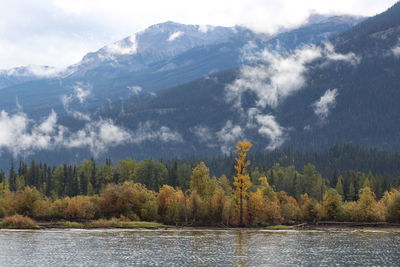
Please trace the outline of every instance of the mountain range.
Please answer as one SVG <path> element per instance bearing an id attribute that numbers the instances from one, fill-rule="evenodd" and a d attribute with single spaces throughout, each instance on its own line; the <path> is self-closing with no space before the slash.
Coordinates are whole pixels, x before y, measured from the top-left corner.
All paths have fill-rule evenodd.
<path id="1" fill-rule="evenodd" d="M 159 158 L 212 156 L 230 152 L 235 142 L 241 139 L 251 140 L 260 149 L 272 150 L 285 146 L 291 146 L 302 149 L 318 149 L 349 142 L 393 151 L 400 148 L 399 124 L 400 44 L 400 3 L 372 18 L 312 15 L 306 23 L 295 29 L 285 29 L 272 36 L 258 33 L 244 27 L 224 27 L 189 25 L 170 22 L 155 25 L 84 56 L 81 62 L 61 70 L 48 67 L 22 68 L 0 72 L 0 105 L 11 121 L 13 112 L 17 111 L 41 122 L 33 125 L 31 130 L 26 130 L 22 135 L 49 137 L 49 147 L 26 146 L 17 151 L 10 149 L 2 155 L 2 161 L 8 163 L 11 156 L 27 155 L 54 163 L 77 161 L 93 156 L 101 158 L 108 156 L 117 159 L 130 156 L 139 159 L 151 157 Z M 40 127 L 54 118 L 49 115 L 53 109 L 58 115 L 57 124 L 47 132 Z M 60 129 L 67 129 L 72 134 L 61 144 L 56 137 L 64 133 Z"/>
<path id="2" fill-rule="evenodd" d="M 62 70 L 50 67 L 32 66 L 0 71 L 0 104 L 3 109 L 11 110 L 16 108 L 16 98 L 28 113 L 36 117 L 43 116 L 53 109 L 60 113 L 64 111 L 61 101 L 61 97 L 72 93 L 77 85 L 92 91 L 92 97 L 88 100 L 86 108 L 92 108 L 113 101 L 128 97 L 139 92 L 151 92 L 185 83 L 210 74 L 238 67 L 245 63 L 243 57 L 243 47 L 250 43 L 256 47 L 273 46 L 277 49 L 291 50 L 306 44 L 319 43 L 348 29 L 364 18 L 343 16 L 341 20 L 336 16 L 320 16 L 324 18 L 307 23 L 298 28 L 284 31 L 274 36 L 254 32 L 242 26 L 228 27 L 222 27 L 202 25 L 185 25 L 170 21 L 152 26 L 117 42 L 107 45 L 95 52 L 89 53 L 79 62 Z M 280 47 L 275 45 L 280 42 Z"/>

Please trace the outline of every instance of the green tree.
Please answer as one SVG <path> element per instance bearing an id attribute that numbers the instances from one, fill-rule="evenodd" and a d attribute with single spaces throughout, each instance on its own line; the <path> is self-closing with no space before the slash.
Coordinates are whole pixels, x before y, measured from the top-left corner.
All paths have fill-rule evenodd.
<path id="1" fill-rule="evenodd" d="M 339 177 L 336 184 L 336 190 L 343 198 L 344 196 L 343 184 L 342 177 Z"/>
<path id="2" fill-rule="evenodd" d="M 124 181 L 134 181 L 135 175 L 135 171 L 137 164 L 136 160 L 130 159 L 126 159 L 124 160 L 118 161 L 114 167 L 114 175 L 115 177 L 114 182 L 118 183 Z"/>
<path id="3" fill-rule="evenodd" d="M 192 172 L 190 186 L 192 190 L 192 191 L 196 191 L 199 195 L 200 197 L 204 198 L 211 195 L 210 188 L 210 184 L 209 169 L 205 164 L 204 162 L 200 162 L 193 170 Z"/>
<path id="4" fill-rule="evenodd" d="M 320 216 L 324 219 L 331 220 L 338 220 L 341 218 L 342 208 L 342 196 L 334 189 L 329 189 L 324 193 L 323 200 L 321 204 Z"/>
<path id="5" fill-rule="evenodd" d="M 349 185 L 347 196 L 347 200 L 352 201 L 354 201 L 356 198 L 356 193 L 353 181 L 351 181 Z"/>
<path id="6" fill-rule="evenodd" d="M 148 188 L 153 190 L 158 191 L 161 186 L 167 182 L 168 171 L 166 167 L 163 163 L 157 162 L 153 160 L 146 160 L 137 164 L 135 171 L 135 181 L 139 183 L 143 184 Z"/>

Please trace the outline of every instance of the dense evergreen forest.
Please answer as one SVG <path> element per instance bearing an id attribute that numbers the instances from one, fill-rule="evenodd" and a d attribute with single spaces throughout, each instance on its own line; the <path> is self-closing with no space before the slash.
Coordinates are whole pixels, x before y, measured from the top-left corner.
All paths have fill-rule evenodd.
<path id="1" fill-rule="evenodd" d="M 128 181 L 143 184 L 148 188 L 157 191 L 165 184 L 185 190 L 190 189 L 190 179 L 193 168 L 201 162 L 205 163 L 210 170 L 210 176 L 216 179 L 226 176 L 231 183 L 235 173 L 234 166 L 235 153 L 230 156 L 214 158 L 157 161 L 150 159 L 138 162 L 133 159 L 126 159 L 113 163 L 111 159 L 107 159 L 103 162 L 97 162 L 93 159 L 87 160 L 76 166 L 67 164 L 56 166 L 50 166 L 45 163 L 38 163 L 34 161 L 27 163 L 23 161 L 11 162 L 10 170 L 6 172 L 0 171 L 0 182 L 6 181 L 11 191 L 17 191 L 29 185 L 36 188 L 47 197 L 61 197 L 81 195 L 90 195 L 99 193 L 106 184 Z M 259 152 L 249 153 L 248 158 L 252 163 L 248 170 L 252 183 L 257 186 L 259 177 L 265 176 L 269 178 L 269 182 L 276 191 L 284 191 L 297 198 L 303 193 L 310 193 L 309 182 L 313 173 L 322 179 L 324 185 L 328 187 L 335 187 L 339 180 L 343 185 L 345 199 L 357 199 L 357 193 L 366 178 L 370 181 L 375 194 L 380 198 L 385 191 L 400 184 L 400 154 L 385 152 L 374 149 L 368 149 L 350 144 L 342 146 L 336 146 L 322 152 L 302 152 L 288 148 L 271 152 Z"/>
<path id="2" fill-rule="evenodd" d="M 400 221 L 400 203 L 399 180 L 395 174 L 398 155 L 371 150 L 367 150 L 352 146 L 335 147 L 324 153 L 299 154 L 295 152 L 285 155 L 283 151 L 270 154 L 259 153 L 247 154 L 253 144 L 239 141 L 235 154 L 231 157 L 210 159 L 206 161 L 190 160 L 155 161 L 150 159 L 138 162 L 132 159 L 121 160 L 113 164 L 110 158 L 100 165 L 93 160 L 86 160 L 77 166 L 63 165 L 54 167 L 32 161 L 29 165 L 21 161 L 17 165 L 13 163 L 8 174 L 0 173 L 0 217 L 18 214 L 45 220 L 63 219 L 72 220 L 87 220 L 103 218 L 122 218 L 129 220 L 161 221 L 168 224 L 187 225 L 261 225 L 321 220 L 365 221 Z M 387 160 L 380 171 L 393 174 L 377 175 L 372 172 L 363 172 L 356 170 L 346 170 L 346 161 L 353 162 L 354 166 L 366 167 L 373 160 L 379 162 Z M 298 168 L 305 160 L 314 158 L 319 167 L 333 174 L 328 178 L 319 172 L 315 165 L 308 163 Z M 215 168 L 215 172 L 226 170 L 225 174 L 215 176 L 206 164 Z M 343 165 L 337 165 L 336 153 L 342 156 Z M 359 159 L 353 158 L 354 154 L 365 155 Z"/>

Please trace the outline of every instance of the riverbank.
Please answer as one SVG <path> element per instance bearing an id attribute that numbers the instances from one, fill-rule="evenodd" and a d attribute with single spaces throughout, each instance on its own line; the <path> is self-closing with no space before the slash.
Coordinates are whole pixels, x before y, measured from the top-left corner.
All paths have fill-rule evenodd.
<path id="1" fill-rule="evenodd" d="M 0 221 L 0 229 L 29 229 L 33 230 L 54 229 L 152 229 L 156 230 L 165 229 L 197 229 L 218 230 L 235 229 L 258 230 L 272 230 L 276 231 L 285 230 L 312 230 L 335 229 L 389 229 L 400 229 L 400 224 L 394 224 L 383 222 L 346 222 L 324 221 L 313 223 L 306 223 L 295 225 L 275 225 L 255 227 L 242 227 L 220 226 L 177 226 L 167 225 L 155 222 L 135 221 L 122 221 L 118 219 L 112 219 L 108 220 L 104 219 L 99 220 L 83 221 L 68 221 L 64 220 L 60 221 L 42 221 L 26 224 L 21 224 L 7 225 Z"/>

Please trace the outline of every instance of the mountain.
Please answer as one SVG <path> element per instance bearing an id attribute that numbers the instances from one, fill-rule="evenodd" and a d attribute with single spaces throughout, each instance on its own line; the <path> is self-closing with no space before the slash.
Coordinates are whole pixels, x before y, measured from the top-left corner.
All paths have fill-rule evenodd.
<path id="1" fill-rule="evenodd" d="M 175 42 L 184 36 L 175 34 L 178 29 L 187 28 L 188 36 L 197 42 L 195 47 L 178 43 L 159 51 L 150 48 L 158 43 L 158 40 L 147 47 L 139 40 L 146 30 L 135 35 L 136 48 L 134 52 L 132 37 L 118 44 L 119 48 L 132 53 L 108 58 L 104 57 L 110 49 L 108 45 L 93 54 L 87 55 L 81 62 L 70 67 L 54 78 L 34 80 L 0 90 L 0 103 L 3 110 L 15 109 L 17 99 L 20 106 L 17 113 L 0 113 L 0 126 L 5 127 L 11 131 L 0 145 L 9 149 L 1 155 L 0 166 L 8 165 L 12 156 L 22 156 L 27 160 L 32 158 L 54 164 L 67 161 L 75 163 L 92 156 L 100 158 L 110 156 L 116 159 L 130 157 L 141 159 L 150 157 L 159 158 L 209 156 L 230 152 L 237 139 L 250 139 L 260 148 L 271 147 L 271 142 L 275 142 L 274 147 L 294 141 L 295 124 L 284 120 L 293 112 L 301 124 L 309 117 L 298 117 L 304 111 L 293 108 L 283 109 L 289 98 L 279 107 L 268 107 L 255 113 L 249 119 L 248 114 L 256 99 L 254 93 L 245 93 L 242 98 L 246 113 L 239 113 L 240 109 L 226 101 L 226 88 L 243 75 L 243 70 L 249 69 L 249 73 L 268 81 L 268 76 L 258 76 L 260 61 L 269 57 L 279 65 L 273 66 L 272 71 L 284 74 L 292 70 L 291 64 L 296 63 L 294 70 L 302 72 L 309 65 L 313 72 L 324 71 L 335 65 L 335 71 L 342 66 L 335 63 L 326 67 L 312 67 L 312 62 L 305 62 L 312 53 L 297 54 L 304 49 L 309 49 L 308 45 L 321 40 L 310 35 L 308 39 L 286 49 L 284 53 L 261 51 L 268 46 L 268 42 L 280 36 L 267 37 L 239 27 L 220 30 L 226 33 L 217 35 L 222 37 L 216 41 L 211 29 L 205 30 L 197 26 L 179 25 L 170 22 L 155 27 L 153 37 L 161 35 L 160 39 Z M 287 77 L 283 75 L 273 79 L 276 83 L 301 81 L 303 77 Z M 315 101 L 320 95 L 314 91 L 311 99 L 298 99 L 295 104 L 304 103 L 310 109 L 309 101 Z M 286 60 L 287 56 L 295 47 L 295 57 Z M 334 58 L 344 56 L 331 51 L 329 55 Z M 250 79 L 249 84 L 256 88 L 259 83 Z M 309 72 L 311 76 L 318 78 L 323 76 Z M 336 35 L 344 31 L 339 25 Z M 266 125 L 259 128 L 260 121 Z M 308 23 L 300 28 L 313 25 Z M 203 34 L 211 34 L 207 39 Z M 51 110 L 57 111 L 58 117 Z"/>
<path id="2" fill-rule="evenodd" d="M 12 86 L 30 81 L 42 79 L 51 78 L 60 75 L 63 71 L 61 69 L 49 66 L 41 66 L 32 65 L 28 66 L 24 66 L 5 70 L 0 70 L 0 89 Z"/>
<path id="3" fill-rule="evenodd" d="M 345 15 L 339 15 L 335 16 L 329 15 L 311 14 L 303 26 L 289 31 L 283 32 L 272 38 L 268 41 L 267 46 L 268 49 L 277 50 L 281 52 L 287 52 L 308 44 L 317 44 L 330 39 L 360 23 L 366 19 L 365 17 L 361 17 Z"/>
<path id="4" fill-rule="evenodd" d="M 233 27 L 221 27 L 179 24 L 174 22 L 169 21 L 164 23 L 153 25 L 143 31 L 134 34 L 124 39 L 105 46 L 96 52 L 87 54 L 82 61 L 71 67 L 74 71 L 71 77 L 83 77 L 87 78 L 91 76 L 96 77 L 100 74 L 107 73 L 107 79 L 117 77 L 121 71 L 128 73 L 146 70 L 156 62 L 162 62 L 166 60 L 182 54 L 193 48 L 209 46 L 224 43 L 236 41 L 240 39 L 247 41 L 259 38 L 258 36 L 250 30 L 239 26 Z M 175 64 L 165 62 L 163 65 L 153 66 L 152 71 L 162 71 L 175 68 Z"/>
<path id="5" fill-rule="evenodd" d="M 145 142 L 139 146 L 135 144 L 112 150 L 109 154 L 119 158 L 133 153 L 138 158 L 201 155 L 207 156 L 219 154 L 226 148 L 232 149 L 236 139 L 247 139 L 253 141 L 256 147 L 272 149 L 284 146 L 291 146 L 300 149 L 323 149 L 336 144 L 351 143 L 393 151 L 400 150 L 400 104 L 400 51 L 400 2 L 385 12 L 362 22 L 349 30 L 331 39 L 330 43 L 298 51 L 291 55 L 267 54 L 267 62 L 252 65 L 239 69 L 214 74 L 182 85 L 158 92 L 155 96 L 138 96 L 98 110 L 96 116 L 113 118 L 121 125 L 133 130 L 138 129 L 145 121 L 155 125 L 168 127 L 181 135 L 183 141 L 175 143 Z M 240 93 L 241 106 L 227 100 L 227 92 Z M 235 92 L 226 89 L 235 85 Z M 74 125 L 69 120 L 68 125 Z"/>
<path id="6" fill-rule="evenodd" d="M 302 42 L 281 42 L 287 51 L 306 44 L 314 44 L 340 33 L 354 25 L 354 21 L 350 20 L 346 23 L 331 23 L 326 27 L 318 23 L 308 23 L 296 29 L 272 37 L 254 32 L 246 28 L 238 26 L 230 27 L 187 25 L 171 22 L 167 22 L 155 25 L 112 44 L 107 45 L 95 52 L 85 55 L 81 61 L 52 76 L 30 76 L 24 80 L 16 78 L 9 82 L 9 86 L 0 90 L 0 104 L 4 110 L 12 110 L 16 108 L 16 98 L 27 112 L 36 118 L 49 113 L 53 109 L 62 114 L 66 114 L 61 101 L 63 95 L 67 96 L 73 94 L 76 86 L 91 92 L 84 107 L 75 104 L 74 108 L 83 108 L 87 110 L 109 102 L 127 98 L 135 94 L 153 92 L 158 90 L 175 86 L 218 72 L 239 67 L 247 61 L 243 56 L 243 47 L 250 43 L 257 49 L 262 49 L 278 39 L 288 39 L 291 35 Z"/>

